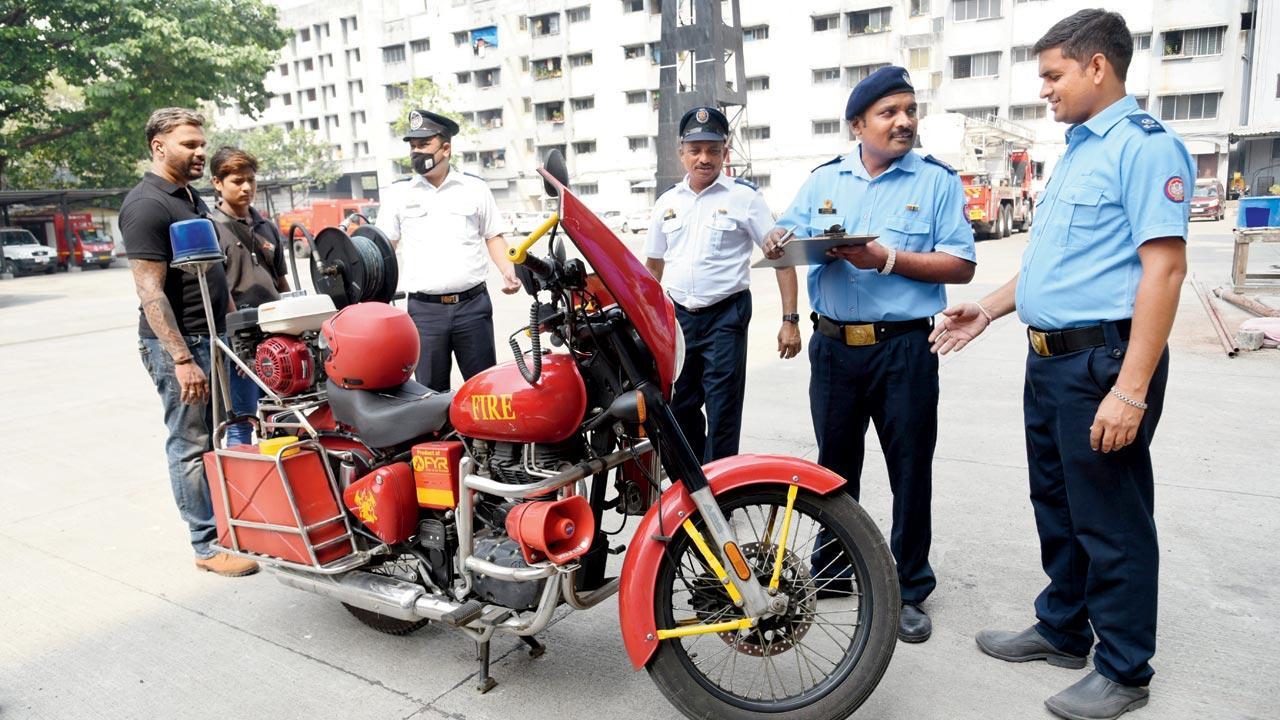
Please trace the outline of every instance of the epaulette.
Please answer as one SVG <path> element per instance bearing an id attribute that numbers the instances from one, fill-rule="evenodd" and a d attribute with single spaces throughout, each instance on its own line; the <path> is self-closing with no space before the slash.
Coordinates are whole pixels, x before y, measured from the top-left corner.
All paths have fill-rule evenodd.
<path id="1" fill-rule="evenodd" d="M 1128 115 L 1128 119 L 1148 134 L 1165 131 L 1164 127 L 1152 116 L 1144 112 Z"/>
<path id="2" fill-rule="evenodd" d="M 758 190 L 758 186 L 755 184 L 741 177 L 735 177 L 734 180 L 736 184 L 744 185 L 752 190 Z"/>
<path id="3" fill-rule="evenodd" d="M 484 178 L 476 174 L 466 171 L 461 171 L 463 175 L 469 176 L 479 180 L 484 181 Z"/>
<path id="4" fill-rule="evenodd" d="M 957 170 L 948 164 L 938 159 L 931 155 L 927 155 L 922 159 L 926 162 L 932 163 L 943 168 L 945 170 L 951 174 L 957 174 Z"/>
<path id="5" fill-rule="evenodd" d="M 657 194 L 655 197 L 660 197 L 664 195 L 668 192 L 676 187 L 680 183 L 676 183 L 669 186 Z"/>
<path id="6" fill-rule="evenodd" d="M 813 172 L 823 167 L 841 162 L 844 157 L 839 155 L 834 158 L 815 167 L 810 171 Z"/>

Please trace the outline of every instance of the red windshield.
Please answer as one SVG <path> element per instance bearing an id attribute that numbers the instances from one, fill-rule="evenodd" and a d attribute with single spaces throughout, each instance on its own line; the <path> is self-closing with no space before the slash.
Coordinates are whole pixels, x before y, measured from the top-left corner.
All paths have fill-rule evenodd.
<path id="1" fill-rule="evenodd" d="M 632 323 L 640 337 L 655 359 L 664 396 L 669 397 L 676 375 L 676 335 L 679 331 L 676 323 L 673 303 L 653 276 L 602 221 L 570 192 L 541 168 L 540 173 L 558 189 L 561 198 L 560 223 Z"/>

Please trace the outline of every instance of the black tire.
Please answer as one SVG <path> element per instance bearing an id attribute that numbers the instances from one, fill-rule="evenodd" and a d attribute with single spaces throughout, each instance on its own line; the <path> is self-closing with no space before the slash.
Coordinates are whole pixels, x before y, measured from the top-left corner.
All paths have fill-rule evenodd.
<path id="1" fill-rule="evenodd" d="M 1001 221 L 1000 236 L 1005 239 L 1011 235 L 1012 219 L 1012 206 L 1001 205 Z"/>
<path id="2" fill-rule="evenodd" d="M 105 270 L 110 268 L 112 263 L 109 261 L 107 262 L 100 262 L 99 265 L 100 268 Z"/>
<path id="3" fill-rule="evenodd" d="M 417 620 L 404 620 L 387 616 L 368 610 L 343 603 L 344 607 L 356 618 L 365 625 L 379 632 L 395 636 L 401 636 L 408 635 L 430 623 L 425 619 Z"/>
<path id="4" fill-rule="evenodd" d="M 53 274 L 58 268 L 57 266 L 51 265 L 44 270 L 44 274 L 49 275 Z"/>
<path id="5" fill-rule="evenodd" d="M 894 561 L 884 537 L 866 512 L 843 491 L 824 498 L 801 490 L 795 502 L 797 532 L 787 544 L 786 581 L 780 589 L 792 598 L 792 606 L 803 605 L 801 614 L 784 617 L 781 630 L 764 629 L 764 623 L 744 635 L 700 635 L 662 641 L 646 669 L 664 696 L 685 716 L 696 719 L 773 720 L 844 720 L 868 698 L 882 677 L 896 648 L 900 599 Z M 668 547 L 655 590 L 657 625 L 661 629 L 690 624 L 674 619 L 673 595 L 689 591 L 690 606 L 709 622 L 732 619 L 733 606 L 719 586 L 691 585 L 683 573 L 693 567 L 682 560 L 686 553 L 696 553 L 687 533 L 677 529 Z M 714 681 L 698 667 L 695 642 L 711 637 L 709 666 L 716 656 L 727 651 L 734 664 L 729 683 L 735 685 L 738 661 L 748 664 L 763 657 L 761 667 L 772 667 L 784 694 L 788 692 L 777 665 L 796 663 L 801 691 L 777 699 L 766 670 L 771 698 L 748 698 L 722 687 L 727 659 L 709 669 L 721 668 L 719 681 Z M 834 539 L 823 543 L 824 548 L 837 541 L 852 561 L 854 578 L 845 598 L 834 598 L 834 602 L 858 600 L 856 610 L 817 610 L 816 591 L 832 586 L 833 579 L 815 587 L 831 561 L 812 577 L 813 552 L 808 565 L 793 551 L 818 537 L 800 529 L 807 518 L 811 528 L 828 528 Z M 740 540 L 746 527 L 733 514 L 743 510 L 750 521 L 750 507 L 785 507 L 785 490 L 779 488 L 749 488 L 717 498 L 727 517 L 738 523 Z M 819 630 L 835 643 L 848 642 L 838 662 L 817 654 L 833 666 L 818 681 L 817 665 L 803 651 L 806 635 L 813 629 L 814 638 L 823 643 Z M 777 547 L 764 542 L 743 545 L 758 575 L 769 581 Z M 857 614 L 854 634 L 845 636 L 838 623 L 817 617 L 843 614 Z M 705 601 L 715 592 L 725 599 L 726 607 L 713 613 Z M 806 688 L 802 661 L 808 664 L 813 686 Z M 763 688 L 757 673 L 745 688 Z M 833 626 L 846 640 L 840 641 L 824 627 Z M 684 588 L 673 590 L 679 574 Z M 781 651 L 774 648 L 770 641 L 787 645 Z M 772 655 L 785 658 L 773 665 Z M 794 541 L 796 536 L 807 536 L 809 540 Z"/>
<path id="6" fill-rule="evenodd" d="M 0 274 L 9 274 L 16 278 L 18 275 L 18 271 L 13 261 L 5 258 L 0 266 Z"/>

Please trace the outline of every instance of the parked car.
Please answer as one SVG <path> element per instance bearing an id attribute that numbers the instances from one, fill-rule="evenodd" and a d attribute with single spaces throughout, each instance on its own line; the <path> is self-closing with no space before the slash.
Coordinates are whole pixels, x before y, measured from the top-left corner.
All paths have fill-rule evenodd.
<path id="1" fill-rule="evenodd" d="M 599 213 L 598 217 L 612 230 L 616 233 L 622 231 L 626 218 L 621 211 L 615 210 L 610 210 Z"/>
<path id="2" fill-rule="evenodd" d="M 41 244 L 29 230 L 13 227 L 0 228 L 0 273 L 7 273 L 16 276 L 23 273 L 42 272 L 47 274 L 55 271 L 57 266 L 52 250 L 47 246 Z"/>
<path id="3" fill-rule="evenodd" d="M 1190 214 L 1190 218 L 1207 218 L 1221 221 L 1225 215 L 1225 195 L 1222 183 L 1215 178 L 1196 179 Z"/>
<path id="4" fill-rule="evenodd" d="M 642 233 L 647 232 L 653 211 L 651 207 L 650 208 L 634 211 L 628 214 L 621 226 L 622 232 Z"/>
<path id="5" fill-rule="evenodd" d="M 510 213 L 510 219 L 515 234 L 520 235 L 528 235 L 538 228 L 538 226 L 551 217 L 552 213 L 548 211 L 546 212 L 516 212 Z"/>

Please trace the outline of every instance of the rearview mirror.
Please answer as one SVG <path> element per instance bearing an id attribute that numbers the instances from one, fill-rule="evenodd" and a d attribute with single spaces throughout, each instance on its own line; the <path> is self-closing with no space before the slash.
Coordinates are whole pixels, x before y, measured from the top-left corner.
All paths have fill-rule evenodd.
<path id="1" fill-rule="evenodd" d="M 557 148 L 549 152 L 544 162 L 544 167 L 547 172 L 563 185 L 567 187 L 569 184 L 567 168 L 564 156 Z M 551 183 L 544 179 L 544 188 L 546 193 L 550 196 L 554 197 L 558 196 L 558 191 Z"/>

